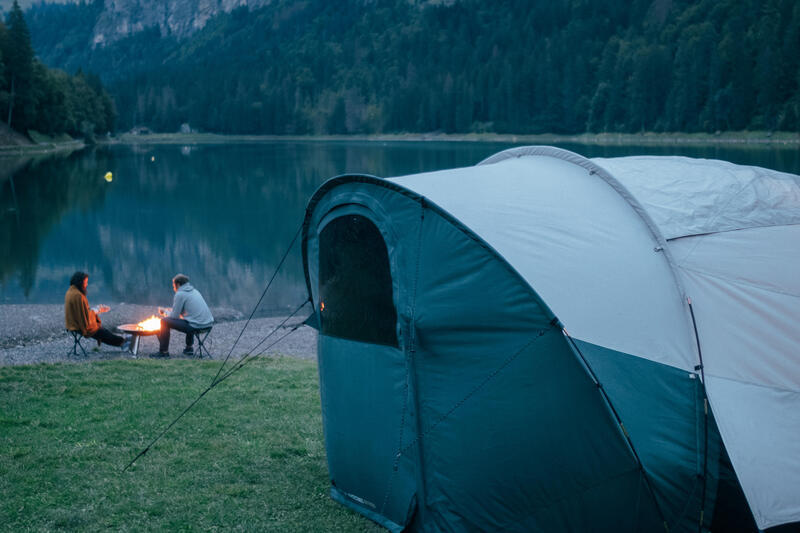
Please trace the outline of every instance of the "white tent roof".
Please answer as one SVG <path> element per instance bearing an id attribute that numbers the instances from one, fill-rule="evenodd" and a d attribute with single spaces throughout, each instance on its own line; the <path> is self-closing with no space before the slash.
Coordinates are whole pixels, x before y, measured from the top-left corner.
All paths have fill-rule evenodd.
<path id="1" fill-rule="evenodd" d="M 719 161 L 671 157 L 633 157 L 589 160 L 567 151 L 546 147 L 530 147 L 505 151 L 473 167 L 395 178 L 396 182 L 424 196 L 449 212 L 495 248 L 532 285 L 575 338 L 693 372 L 699 358 L 687 302 L 691 298 L 696 317 L 709 397 L 722 436 L 759 528 L 800 520 L 800 273 L 800 176 Z"/>
<path id="2" fill-rule="evenodd" d="M 643 156 L 592 160 L 620 181 L 643 206 L 655 222 L 666 239 L 758 227 L 800 224 L 800 176 L 779 172 L 758 167 L 736 165 L 725 161 L 670 157 Z"/>

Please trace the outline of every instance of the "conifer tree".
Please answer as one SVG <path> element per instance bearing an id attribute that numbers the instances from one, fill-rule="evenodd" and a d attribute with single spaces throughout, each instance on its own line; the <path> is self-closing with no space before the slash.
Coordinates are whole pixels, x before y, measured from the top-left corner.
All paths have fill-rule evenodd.
<path id="1" fill-rule="evenodd" d="M 18 120 L 21 130 L 26 126 L 25 122 L 30 119 L 30 115 L 34 112 L 32 99 L 33 63 L 34 54 L 27 25 L 18 2 L 15 0 L 7 19 L 8 34 L 5 55 L 6 75 L 9 85 L 9 90 L 7 116 L 7 124 L 12 127 L 13 114 L 16 108 L 22 116 L 22 120 Z"/>

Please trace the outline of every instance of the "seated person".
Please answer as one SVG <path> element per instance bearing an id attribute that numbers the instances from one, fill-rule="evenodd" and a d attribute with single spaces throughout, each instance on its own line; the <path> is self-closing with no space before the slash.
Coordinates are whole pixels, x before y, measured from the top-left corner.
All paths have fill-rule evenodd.
<path id="1" fill-rule="evenodd" d="M 169 351 L 170 330 L 173 329 L 186 333 L 184 355 L 193 355 L 194 330 L 207 328 L 213 325 L 214 319 L 204 299 L 198 290 L 189 283 L 189 278 L 182 274 L 178 274 L 172 279 L 173 289 L 175 293 L 171 310 L 166 310 L 159 308 L 159 313 L 165 317 L 161 319 L 161 329 L 158 335 L 160 345 L 159 352 L 151 354 L 151 357 L 169 357 Z"/>
<path id="2" fill-rule="evenodd" d="M 88 274 L 79 271 L 74 273 L 70 280 L 70 286 L 65 295 L 65 325 L 67 330 L 78 331 L 85 337 L 90 337 L 109 345 L 120 347 L 124 350 L 129 348 L 131 337 L 126 338 L 116 335 L 107 329 L 103 328 L 98 314 L 109 310 L 108 306 L 99 306 L 97 311 L 90 309 L 86 295 L 86 290 L 88 286 Z"/>

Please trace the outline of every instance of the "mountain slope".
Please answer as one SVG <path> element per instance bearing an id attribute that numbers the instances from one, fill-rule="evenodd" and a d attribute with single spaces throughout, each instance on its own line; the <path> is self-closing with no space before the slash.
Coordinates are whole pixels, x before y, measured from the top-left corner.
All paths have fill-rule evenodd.
<path id="1" fill-rule="evenodd" d="M 157 130 L 174 131 L 185 121 L 202 130 L 233 133 L 357 133 L 411 131 L 481 132 L 688 131 L 763 129 L 800 129 L 800 3 L 793 0 L 612 0 L 604 3 L 581 0 L 521 0 L 426 2 L 403 0 L 272 0 L 235 7 L 241 0 L 217 3 L 217 12 L 194 13 L 183 0 L 161 2 L 178 11 L 131 18 L 113 37 L 97 31 L 112 14 L 159 3 L 154 0 L 108 0 L 87 5 L 39 6 L 28 11 L 35 48 L 44 62 L 70 70 L 84 68 L 98 73 L 114 95 L 122 129 L 141 123 Z"/>

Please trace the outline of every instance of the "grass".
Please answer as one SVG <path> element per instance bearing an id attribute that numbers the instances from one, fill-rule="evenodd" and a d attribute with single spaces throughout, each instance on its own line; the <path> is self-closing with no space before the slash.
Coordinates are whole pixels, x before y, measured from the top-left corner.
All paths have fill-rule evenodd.
<path id="1" fill-rule="evenodd" d="M 256 361 L 208 393 L 177 425 L 126 473 L 121 469 L 209 383 L 220 363 L 185 360 L 163 361 L 108 361 L 95 363 L 0 367 L 0 529 L 11 531 L 76 530 L 154 531 L 159 530 L 204 531 L 213 530 L 272 531 L 383 531 L 372 523 L 331 500 L 322 435 L 317 372 L 314 362 L 282 358 Z"/>

